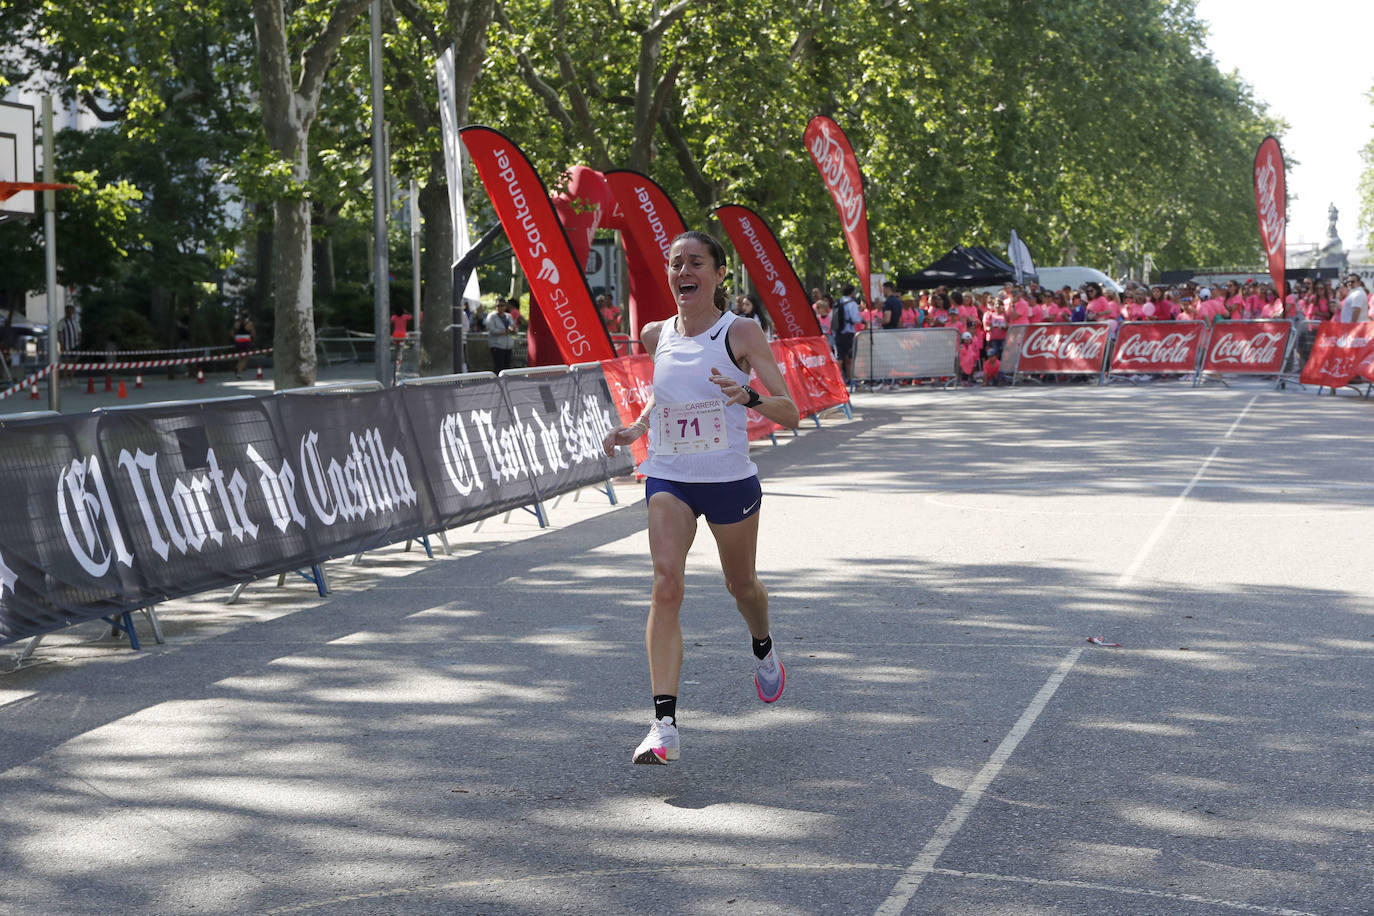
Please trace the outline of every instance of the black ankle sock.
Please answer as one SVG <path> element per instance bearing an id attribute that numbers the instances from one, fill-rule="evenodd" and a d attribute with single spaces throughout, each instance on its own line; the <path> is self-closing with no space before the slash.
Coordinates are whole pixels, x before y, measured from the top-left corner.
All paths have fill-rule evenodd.
<path id="1" fill-rule="evenodd" d="M 676 703 L 677 697 L 673 695 L 654 695 L 654 711 L 655 717 L 660 719 L 670 717 L 676 722 Z"/>
<path id="2" fill-rule="evenodd" d="M 772 647 L 771 634 L 761 639 L 752 639 L 752 646 L 754 655 L 761 660 L 767 656 Z"/>

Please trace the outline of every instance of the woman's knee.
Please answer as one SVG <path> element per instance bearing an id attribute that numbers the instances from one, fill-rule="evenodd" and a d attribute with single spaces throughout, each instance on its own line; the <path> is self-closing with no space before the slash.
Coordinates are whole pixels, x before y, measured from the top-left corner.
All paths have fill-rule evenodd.
<path id="1" fill-rule="evenodd" d="M 685 588 L 685 576 L 683 570 L 672 568 L 656 566 L 654 572 L 653 591 L 652 598 L 655 606 L 665 608 L 670 607 L 676 610 L 683 600 Z"/>
<path id="2" fill-rule="evenodd" d="M 726 576 L 725 583 L 727 590 L 732 597 L 745 600 L 756 599 L 765 594 L 762 582 L 754 572 L 747 575 L 738 574 Z"/>

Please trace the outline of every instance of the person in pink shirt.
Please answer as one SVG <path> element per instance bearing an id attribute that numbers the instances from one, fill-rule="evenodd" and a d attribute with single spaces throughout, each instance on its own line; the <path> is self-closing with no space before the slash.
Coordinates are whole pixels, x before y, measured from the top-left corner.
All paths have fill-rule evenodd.
<path id="1" fill-rule="evenodd" d="M 910 296 L 903 298 L 903 308 L 901 314 L 900 328 L 909 329 L 918 327 L 920 323 L 920 314 L 916 307 L 915 302 Z"/>
<path id="2" fill-rule="evenodd" d="M 943 294 L 937 291 L 930 296 L 931 307 L 929 313 L 929 327 L 946 327 L 950 325 L 950 316 L 947 302 Z"/>
<path id="3" fill-rule="evenodd" d="M 1101 287 L 1097 284 L 1092 283 L 1087 286 L 1086 294 L 1089 299 L 1087 307 L 1087 313 L 1089 321 L 1102 321 L 1118 313 L 1117 309 L 1111 301 L 1105 296 Z"/>
<path id="4" fill-rule="evenodd" d="M 1003 304 L 999 302 L 992 302 L 983 314 L 983 324 L 986 335 L 988 352 L 1000 356 L 1006 340 L 1008 324 Z"/>
<path id="5" fill-rule="evenodd" d="M 1029 301 L 1025 299 L 1024 295 L 1018 286 L 1013 291 L 1014 299 L 1009 314 L 1009 325 L 1022 325 L 1030 323 L 1031 307 Z"/>
<path id="6" fill-rule="evenodd" d="M 971 385 L 976 371 L 980 362 L 980 349 L 974 344 L 971 332 L 962 332 L 959 352 L 960 380 L 962 385 Z"/>
<path id="7" fill-rule="evenodd" d="M 1240 285 L 1236 280 L 1228 281 L 1225 291 L 1219 295 L 1229 313 L 1242 314 L 1245 306 L 1245 297 L 1242 293 Z"/>

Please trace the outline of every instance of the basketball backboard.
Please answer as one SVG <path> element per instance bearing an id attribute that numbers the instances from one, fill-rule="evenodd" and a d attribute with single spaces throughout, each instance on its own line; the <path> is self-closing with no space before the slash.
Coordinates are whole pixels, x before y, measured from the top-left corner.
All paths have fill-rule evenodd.
<path id="1" fill-rule="evenodd" d="M 35 110 L 33 106 L 0 101 L 0 182 L 18 181 L 23 182 L 35 182 L 34 126 L 35 122 Z M 32 217 L 36 211 L 36 195 L 34 191 L 21 191 L 0 202 L 0 222 L 17 218 Z"/>

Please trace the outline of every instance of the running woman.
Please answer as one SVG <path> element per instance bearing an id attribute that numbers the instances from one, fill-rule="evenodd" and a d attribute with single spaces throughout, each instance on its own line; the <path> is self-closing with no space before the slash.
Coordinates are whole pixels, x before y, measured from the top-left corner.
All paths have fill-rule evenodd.
<path id="1" fill-rule="evenodd" d="M 799 414 L 760 325 L 729 312 L 721 285 L 726 275 L 725 251 L 711 235 L 691 230 L 673 239 L 667 271 L 678 310 L 677 317 L 644 325 L 640 340 L 654 359 L 653 396 L 636 423 L 611 431 L 602 442 L 607 455 L 649 433 L 648 458 L 637 470 L 645 477 L 653 584 L 645 635 L 654 705 L 654 724 L 632 755 L 636 764 L 664 764 L 679 758 L 680 744 L 676 707 L 684 646 L 678 614 L 683 600 L 686 559 L 697 530 L 697 517 L 704 515 L 715 539 L 726 586 L 752 635 L 756 693 L 765 704 L 775 702 L 783 692 L 786 675 L 770 636 L 767 593 L 755 570 L 761 494 L 756 465 L 748 458 L 747 407 L 790 429 L 799 425 Z M 762 396 L 747 384 L 752 369 L 772 396 Z"/>

